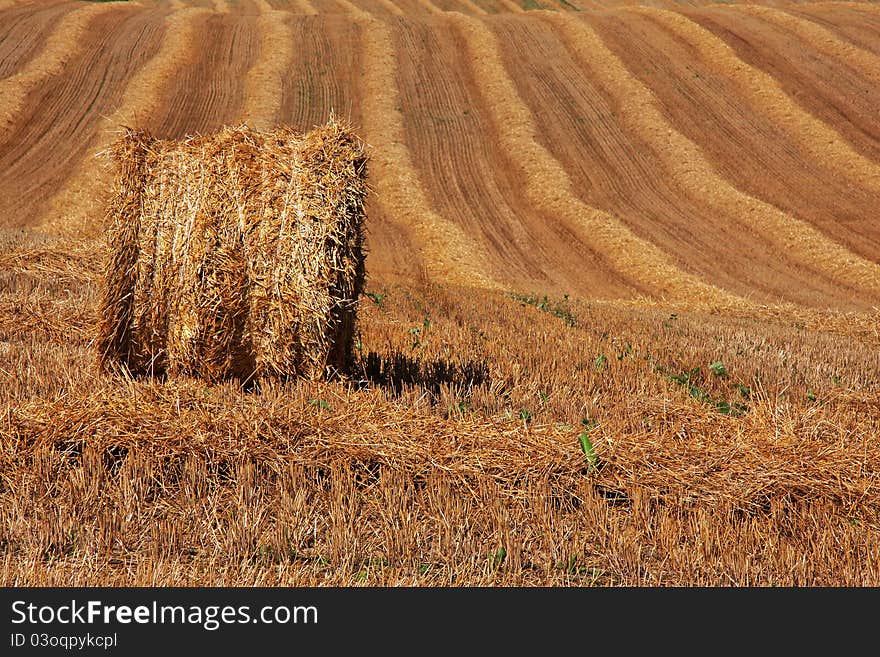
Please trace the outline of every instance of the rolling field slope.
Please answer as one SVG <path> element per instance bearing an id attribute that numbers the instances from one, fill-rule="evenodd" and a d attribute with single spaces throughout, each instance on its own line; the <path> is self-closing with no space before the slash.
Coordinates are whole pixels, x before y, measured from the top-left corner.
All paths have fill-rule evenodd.
<path id="1" fill-rule="evenodd" d="M 272 0 L 95 2 L 0 0 L 0 541 L 0 570 L 4 584 L 599 584 L 880 584 L 880 8 L 871 2 L 738 4 L 564 0 Z M 91 347 L 98 286 L 106 258 L 103 215 L 113 175 L 101 153 L 126 125 L 172 139 L 244 122 L 260 129 L 283 123 L 305 131 L 333 114 L 351 121 L 371 150 L 367 230 L 367 295 L 362 298 L 358 370 L 339 382 L 271 384 L 256 392 L 192 381 L 125 381 L 98 373 Z"/>

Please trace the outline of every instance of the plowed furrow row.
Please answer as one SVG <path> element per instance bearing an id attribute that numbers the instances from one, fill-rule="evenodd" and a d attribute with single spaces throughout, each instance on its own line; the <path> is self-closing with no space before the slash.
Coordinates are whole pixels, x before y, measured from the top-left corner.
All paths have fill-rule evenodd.
<path id="1" fill-rule="evenodd" d="M 859 289 L 880 295 L 880 265 L 858 257 L 799 220 L 760 200 L 743 193 L 719 176 L 699 148 L 667 122 L 650 91 L 628 71 L 620 60 L 604 44 L 586 23 L 569 16 L 557 16 L 553 21 L 587 73 L 616 101 L 623 130 L 643 139 L 657 153 L 664 170 L 687 195 L 705 204 L 705 216 L 729 217 L 729 227 L 733 230 L 725 234 L 719 231 L 712 237 L 729 248 L 731 237 L 742 235 L 772 244 L 770 254 L 781 253 L 783 257 L 773 257 L 774 265 L 787 260 L 807 280 L 815 280 L 817 273 L 828 278 L 832 288 L 850 288 L 840 291 L 848 295 Z M 750 253 L 749 264 L 743 263 L 744 268 L 754 269 L 754 253 Z M 745 242 L 742 246 L 748 253 L 749 245 Z M 713 223 L 708 220 L 702 223 L 707 227 Z"/>
<path id="2" fill-rule="evenodd" d="M 837 287 L 826 280 L 822 286 L 801 286 L 791 264 L 779 260 L 775 249 L 741 227 L 734 216 L 706 204 L 703 180 L 687 189 L 667 170 L 663 148 L 651 131 L 628 124 L 640 121 L 641 103 L 612 86 L 611 92 L 598 83 L 589 63 L 572 58 L 572 54 L 556 37 L 561 28 L 540 22 L 508 18 L 492 22 L 502 46 L 504 66 L 511 72 L 517 95 L 532 113 L 534 136 L 565 172 L 573 195 L 584 204 L 610 215 L 636 236 L 659 249 L 674 266 L 708 282 L 741 295 L 757 295 L 768 302 L 789 297 L 793 285 L 798 302 L 826 305 L 834 300 Z M 598 67 L 607 65 L 590 45 L 585 56 Z"/>
<path id="3" fill-rule="evenodd" d="M 41 77 L 38 84 L 24 96 L 14 122 L 5 133 L 0 149 L 0 224 L 20 226 L 35 224 L 46 205 L 46 200 L 60 189 L 69 175 L 87 155 L 89 143 L 100 129 L 102 115 L 107 115 L 122 101 L 126 80 L 157 50 L 162 30 L 161 13 L 138 12 L 115 7 L 93 17 L 80 33 L 81 50 L 70 53 L 60 71 Z"/>
<path id="4" fill-rule="evenodd" d="M 261 130 L 273 127 L 276 123 L 280 113 L 283 96 L 284 78 L 288 71 L 293 54 L 294 43 L 292 29 L 285 21 L 287 16 L 285 12 L 273 10 L 259 14 L 257 25 L 262 37 L 258 59 L 246 75 L 246 95 L 241 119 L 252 127 Z"/>
<path id="5" fill-rule="evenodd" d="M 504 11 L 515 13 L 523 13 L 524 11 L 522 7 L 514 0 L 499 0 L 499 2 L 503 8 Z"/>
<path id="6" fill-rule="evenodd" d="M 198 23 L 197 42 L 192 57 L 173 79 L 166 91 L 165 102 L 152 114 L 141 119 L 140 124 L 157 136 L 165 138 L 180 138 L 187 134 L 214 132 L 226 124 L 234 123 L 242 115 L 246 75 L 255 63 L 260 50 L 261 38 L 254 15 L 227 15 L 214 13 Z"/>
<path id="7" fill-rule="evenodd" d="M 280 2 L 279 9 L 295 14 L 317 15 L 329 13 L 339 13 L 344 11 L 335 0 L 290 0 L 290 2 Z M 313 11 L 302 11 L 309 8 Z"/>
<path id="8" fill-rule="evenodd" d="M 349 13 L 337 0 L 308 0 L 308 2 L 315 10 L 316 14 L 335 13 Z"/>
<path id="9" fill-rule="evenodd" d="M 457 225 L 438 214 L 432 206 L 420 180 L 405 139 L 404 117 L 401 113 L 397 80 L 397 66 L 394 45 L 387 27 L 378 21 L 360 18 L 359 22 L 362 36 L 362 73 L 360 94 L 364 133 L 368 142 L 373 146 L 371 170 L 376 203 L 383 208 L 384 215 L 406 226 L 419 246 L 422 261 L 432 280 L 493 287 L 498 285 L 484 269 L 487 257 Z"/>
<path id="10" fill-rule="evenodd" d="M 836 130 L 860 153 L 875 162 L 880 161 L 880 122 L 876 110 L 880 100 L 880 57 L 840 38 L 824 28 L 809 21 L 775 10 L 758 6 L 738 8 L 734 11 L 704 11 L 690 15 L 692 19 L 727 41 L 742 60 L 772 76 L 785 93 L 811 114 Z"/>
<path id="11" fill-rule="evenodd" d="M 880 56 L 880 10 L 868 4 L 862 3 L 838 2 L 830 3 L 820 2 L 787 7 L 786 11 L 812 21 L 851 43 L 857 47 Z"/>
<path id="12" fill-rule="evenodd" d="M 464 12 L 462 13 L 473 15 L 486 15 L 488 12 L 482 7 L 472 0 L 459 0 L 459 7 L 453 10 Z"/>
<path id="13" fill-rule="evenodd" d="M 336 3 L 343 13 L 355 16 L 369 17 L 370 13 L 366 11 L 360 6 L 349 0 L 336 0 Z"/>
<path id="14" fill-rule="evenodd" d="M 5 139 L 5 134 L 23 110 L 23 105 L 29 93 L 47 79 L 59 74 L 66 62 L 89 46 L 82 40 L 93 20 L 121 11 L 119 2 L 110 4 L 87 5 L 65 15 L 49 36 L 42 48 L 20 71 L 0 81 L 0 140 Z"/>
<path id="15" fill-rule="evenodd" d="M 0 0 L 0 10 L 19 8 L 32 11 L 47 7 L 56 6 L 64 4 L 71 4 L 70 0 L 41 0 L 39 3 L 32 0 Z"/>
<path id="16" fill-rule="evenodd" d="M 309 15 L 313 15 L 318 13 L 318 11 L 315 7 L 310 0 L 295 0 L 296 10 L 304 14 Z"/>
<path id="17" fill-rule="evenodd" d="M 371 15 L 379 16 L 400 15 L 404 12 L 391 0 L 356 0 L 352 2 L 345 1 L 350 13 L 356 13 L 347 5 L 351 5 L 361 12 Z"/>
<path id="18" fill-rule="evenodd" d="M 856 46 L 836 36 L 832 31 L 790 13 L 768 7 L 754 6 L 745 6 L 737 10 L 754 14 L 797 35 L 811 47 L 828 57 L 840 60 L 850 67 L 862 72 L 866 78 L 875 84 L 880 84 L 880 56 Z"/>
<path id="19" fill-rule="evenodd" d="M 574 192 L 571 180 L 562 166 L 538 140 L 534 120 L 503 65 L 497 39 L 483 23 L 458 15 L 449 18 L 462 35 L 487 106 L 491 109 L 500 142 L 505 150 L 522 163 L 522 183 L 531 202 L 542 211 L 555 214 L 581 229 L 584 239 L 596 253 L 603 253 L 613 270 L 649 293 L 699 303 L 736 303 L 733 296 L 676 267 L 669 257 L 652 244 L 638 237 L 615 217 L 583 202 Z"/>
<path id="20" fill-rule="evenodd" d="M 415 0 L 417 7 L 415 11 L 418 13 L 439 14 L 443 13 L 443 10 L 435 3 L 431 0 Z"/>
<path id="21" fill-rule="evenodd" d="M 440 12 L 458 11 L 461 10 L 461 5 L 455 0 L 425 0 L 435 7 Z"/>
<path id="22" fill-rule="evenodd" d="M 501 0 L 472 0 L 474 4 L 478 6 L 488 14 L 495 14 L 507 11 L 510 11 L 505 8 Z"/>
<path id="23" fill-rule="evenodd" d="M 155 19 L 151 23 L 164 32 L 150 53 L 152 57 L 138 57 L 139 66 L 135 73 L 126 77 L 124 89 L 115 107 L 102 115 L 102 119 L 93 133 L 94 137 L 85 141 L 89 146 L 88 155 L 81 160 L 78 168 L 66 181 L 64 187 L 51 199 L 49 211 L 45 215 L 42 222 L 45 228 L 63 233 L 93 235 L 102 229 L 103 209 L 111 187 L 112 170 L 96 161 L 93 154 L 102 150 L 116 137 L 120 126 L 150 127 L 149 117 L 158 115 L 170 98 L 170 82 L 191 64 L 195 56 L 202 21 L 210 15 L 210 10 L 195 7 L 176 11 L 163 21 Z"/>
<path id="24" fill-rule="evenodd" d="M 62 18 L 77 7 L 72 4 L 59 4 L 45 7 L 13 7 L 0 11 L 0 81 L 17 72 L 29 62 L 33 56 L 40 52 Z"/>
<path id="25" fill-rule="evenodd" d="M 676 12 L 640 7 L 628 11 L 648 16 L 674 33 L 689 44 L 703 61 L 711 63 L 714 70 L 732 80 L 747 99 L 763 109 L 764 114 L 773 119 L 802 150 L 818 161 L 832 165 L 839 175 L 846 176 L 859 186 L 880 194 L 880 165 L 862 156 L 833 128 L 812 115 L 786 93 L 773 77 L 738 58 L 734 50 L 723 40 L 693 21 Z"/>
<path id="26" fill-rule="evenodd" d="M 405 14 L 402 8 L 392 0 L 378 0 L 379 4 L 381 5 L 384 10 L 384 13 L 388 14 L 401 16 Z"/>
<path id="27" fill-rule="evenodd" d="M 325 121 L 331 112 L 358 125 L 360 121 L 360 104 L 357 98 L 357 84 L 359 61 L 359 32 L 356 24 L 345 16 L 324 14 L 319 16 L 291 16 L 288 20 L 291 31 L 292 57 L 291 63 L 283 78 L 281 102 L 279 121 L 301 130 L 307 130 Z"/>
<path id="28" fill-rule="evenodd" d="M 335 0 L 336 6 L 335 12 L 358 16 L 369 16 L 373 15 L 363 7 L 363 3 L 358 2 L 354 2 L 350 0 Z M 319 13 L 323 13 L 320 10 Z"/>
<path id="29" fill-rule="evenodd" d="M 700 148 L 718 174 L 740 190 L 814 226 L 861 257 L 874 261 L 880 256 L 880 236 L 877 228 L 866 222 L 866 210 L 874 205 L 874 193 L 858 185 L 816 152 L 816 145 L 793 133 L 792 117 L 805 115 L 786 95 L 775 108 L 744 88 L 745 81 L 737 79 L 738 67 L 751 68 L 736 57 L 725 66 L 687 35 L 655 21 L 655 13 L 648 16 L 629 11 L 591 15 L 588 20 L 602 39 L 632 74 L 651 90 L 669 123 Z M 695 29 L 713 36 L 694 23 L 681 19 Z"/>
<path id="30" fill-rule="evenodd" d="M 312 15 L 319 13 L 314 4 L 309 0 L 288 0 L 290 1 L 275 2 L 273 5 L 273 9 L 285 12 L 286 13 Z"/>
<path id="31" fill-rule="evenodd" d="M 394 4 L 400 9 L 404 16 L 415 14 L 421 14 L 425 13 L 425 10 L 418 0 L 393 0 Z"/>
<path id="32" fill-rule="evenodd" d="M 267 0 L 223 0 L 228 11 L 235 11 L 239 13 L 267 13 L 274 10 L 273 5 Z"/>
<path id="33" fill-rule="evenodd" d="M 483 249 L 490 254 L 493 277 L 509 285 L 564 292 L 583 291 L 596 296 L 606 293 L 618 296 L 627 294 L 625 283 L 611 280 L 608 270 L 597 265 L 601 258 L 589 253 L 589 249 L 566 224 L 560 225 L 554 215 L 537 212 L 519 188 L 513 171 L 518 163 L 507 158 L 498 145 L 491 117 L 481 104 L 478 81 L 472 78 L 461 40 L 432 20 L 400 23 L 395 31 L 398 52 L 401 111 L 405 117 L 406 139 L 432 205 L 441 216 L 454 222 L 468 235 L 480 241 Z"/>

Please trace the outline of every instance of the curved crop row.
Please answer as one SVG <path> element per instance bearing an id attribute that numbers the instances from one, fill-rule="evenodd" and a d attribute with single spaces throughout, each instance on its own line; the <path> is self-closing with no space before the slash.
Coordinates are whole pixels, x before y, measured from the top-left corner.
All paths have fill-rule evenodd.
<path id="1" fill-rule="evenodd" d="M 393 43 L 387 27 L 379 21 L 359 18 L 362 31 L 363 63 L 361 110 L 366 136 L 372 146 L 371 173 L 377 201 L 387 209 L 387 214 L 414 228 L 423 246 L 423 257 L 429 273 L 433 279 L 494 287 L 498 285 L 484 269 L 485 255 L 476 251 L 471 239 L 454 224 L 434 211 L 420 182 L 404 139 L 404 118 L 398 109 L 397 70 Z"/>
<path id="2" fill-rule="evenodd" d="M 174 12 L 165 21 L 165 32 L 160 49 L 128 82 L 122 95 L 123 101 L 111 115 L 102 120 L 97 132 L 100 136 L 98 150 L 103 150 L 115 137 L 120 125 L 140 126 L 139 117 L 154 114 L 165 98 L 166 81 L 192 60 L 198 42 L 196 35 L 198 19 L 211 13 L 207 9 L 191 8 Z M 90 156 L 67 181 L 63 189 L 51 199 L 51 210 L 43 223 L 46 227 L 67 233 L 96 234 L 101 228 L 100 216 L 95 217 L 95 208 L 101 206 L 110 186 L 110 172 L 105 168 L 96 169 L 94 160 Z"/>
<path id="3" fill-rule="evenodd" d="M 89 146 L 100 130 L 103 116 L 109 115 L 122 100 L 127 79 L 156 52 L 161 36 L 163 10 L 137 11 L 115 8 L 91 19 L 81 36 L 82 47 L 73 52 L 58 71 L 42 78 L 27 94 L 9 132 L 10 137 L 0 144 L 0 221 L 6 225 L 24 226 L 43 221 L 49 198 L 60 190 L 70 175 L 87 158 Z"/>
<path id="4" fill-rule="evenodd" d="M 583 64 L 605 89 L 617 97 L 622 119 L 628 128 L 655 148 L 666 169 L 682 188 L 708 205 L 707 214 L 723 212 L 737 219 L 744 229 L 775 245 L 786 257 L 795 258 L 804 266 L 819 271 L 844 285 L 880 294 L 880 266 L 868 260 L 860 258 L 803 222 L 771 205 L 738 190 L 716 172 L 699 148 L 671 125 L 662 114 L 650 90 L 632 75 L 586 23 L 567 16 L 558 15 L 551 18 Z"/>
<path id="5" fill-rule="evenodd" d="M 285 21 L 287 15 L 283 12 L 273 10 L 260 14 L 257 24 L 262 35 L 262 40 L 259 58 L 246 75 L 246 96 L 241 119 L 255 129 L 261 130 L 273 127 L 280 112 L 283 95 L 283 81 L 293 55 L 294 42 L 290 26 Z"/>
<path id="6" fill-rule="evenodd" d="M 0 9 L 0 81 L 18 72 L 30 62 L 32 58 L 42 51 L 49 37 L 56 32 L 56 27 L 65 15 L 77 8 L 73 5 L 65 3 L 35 9 L 31 7 L 11 7 L 7 9 Z"/>
<path id="7" fill-rule="evenodd" d="M 757 105 L 761 106 L 765 114 L 771 117 L 786 131 L 788 138 L 797 143 L 804 151 L 817 160 L 832 164 L 840 175 L 850 178 L 854 183 L 880 194 L 880 165 L 869 160 L 859 153 L 835 130 L 806 111 L 785 92 L 774 78 L 740 59 L 728 44 L 695 22 L 680 14 L 666 10 L 642 7 L 624 9 L 625 11 L 646 15 L 662 24 L 688 42 L 696 51 L 703 61 L 711 62 L 714 68 L 736 83 L 744 95 Z"/>
<path id="8" fill-rule="evenodd" d="M 475 239 L 491 259 L 487 264 L 510 287 L 520 286 L 565 292 L 585 291 L 592 295 L 628 293 L 627 286 L 602 266 L 602 257 L 578 239 L 578 232 L 553 214 L 537 210 L 522 191 L 519 179 L 520 160 L 513 158 L 499 145 L 491 114 L 483 105 L 480 89 L 483 81 L 473 76 L 468 55 L 454 30 L 439 29 L 432 19 L 394 23 L 393 36 L 397 50 L 399 105 L 405 120 L 405 140 L 433 209 Z"/>
<path id="9" fill-rule="evenodd" d="M 839 38 L 830 31 L 820 26 L 785 12 L 773 8 L 754 5 L 745 5 L 736 9 L 739 11 L 754 14 L 772 23 L 789 30 L 804 40 L 814 49 L 828 57 L 844 61 L 848 65 L 856 68 L 876 85 L 880 85 L 880 57 Z"/>
<path id="10" fill-rule="evenodd" d="M 677 268 L 663 252 L 635 235 L 616 218 L 584 203 L 572 191 L 571 182 L 562 166 L 536 139 L 536 130 L 531 115 L 520 97 L 501 60 L 496 39 L 490 30 L 481 22 L 460 15 L 449 17 L 463 37 L 473 66 L 481 82 L 485 101 L 492 111 L 499 138 L 505 149 L 523 162 L 523 182 L 527 195 L 536 207 L 563 217 L 581 228 L 585 238 L 597 252 L 602 252 L 615 270 L 641 288 L 655 295 L 700 302 L 710 305 L 714 303 L 730 304 L 734 302 L 734 296 Z"/>
<path id="11" fill-rule="evenodd" d="M 740 59 L 773 77 L 787 95 L 793 99 L 807 112 L 837 131 L 853 148 L 872 161 L 880 162 L 880 123 L 876 115 L 876 107 L 880 100 L 880 55 L 839 35 L 809 19 L 774 11 L 755 11 L 749 8 L 735 11 L 707 10 L 687 12 L 690 17 L 728 43 Z M 842 27 L 847 23 L 835 14 L 834 25 Z M 876 31 L 871 39 L 880 46 L 880 35 Z"/>
<path id="12" fill-rule="evenodd" d="M 46 79 L 58 74 L 70 59 L 87 47 L 83 40 L 83 36 L 90 22 L 98 16 L 118 11 L 120 6 L 125 7 L 125 2 L 87 5 L 65 15 L 48 38 L 41 51 L 35 56 L 18 72 L 0 81 L 0 140 L 4 139 L 7 132 L 17 116 L 28 93 Z"/>
<path id="13" fill-rule="evenodd" d="M 689 39 L 646 14 L 628 11 L 589 15 L 590 25 L 633 75 L 650 89 L 664 117 L 672 127 L 696 144 L 719 175 L 741 191 L 772 205 L 810 225 L 865 260 L 877 261 L 880 254 L 880 233 L 877 226 L 863 220 L 875 205 L 876 194 L 842 175 L 833 163 L 803 150 L 801 137 L 795 136 L 775 116 L 786 108 L 770 108 L 748 92 L 715 61 L 699 51 Z M 782 66 L 802 55 L 783 40 L 776 30 L 770 29 L 762 38 L 761 52 L 771 61 L 774 57 Z M 718 10 L 710 13 L 726 15 L 725 23 L 736 22 L 737 33 L 755 40 L 758 29 L 742 32 L 734 12 Z M 753 40 L 750 45 L 742 44 L 742 56 L 751 58 Z M 702 22 L 709 11 L 689 12 Z M 740 45 L 735 36 L 724 33 L 724 39 Z M 774 55 L 773 44 L 778 42 L 779 51 L 789 54 Z M 740 19 L 751 24 L 760 21 L 750 16 Z M 787 76 L 792 80 L 798 73 L 793 69 Z M 652 180 L 662 180 L 655 175 L 649 175 Z"/>

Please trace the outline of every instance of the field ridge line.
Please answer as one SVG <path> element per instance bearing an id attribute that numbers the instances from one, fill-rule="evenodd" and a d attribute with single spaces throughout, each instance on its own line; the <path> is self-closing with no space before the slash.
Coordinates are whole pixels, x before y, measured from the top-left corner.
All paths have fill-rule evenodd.
<path id="1" fill-rule="evenodd" d="M 369 18 L 373 15 L 368 11 L 364 10 L 348 0 L 334 0 L 345 9 L 347 13 L 353 16 L 365 18 Z"/>
<path id="2" fill-rule="evenodd" d="M 574 2 L 566 0 L 556 0 L 556 3 L 561 11 L 568 12 L 581 12 L 585 9 Z"/>
<path id="3" fill-rule="evenodd" d="M 556 14 L 543 19 L 556 25 L 565 44 L 580 63 L 618 103 L 620 115 L 627 128 L 640 136 L 648 143 L 658 147 L 654 151 L 679 184 L 698 198 L 733 215 L 744 225 L 761 235 L 763 239 L 780 247 L 797 257 L 799 263 L 820 271 L 846 284 L 880 293 L 880 265 L 862 258 L 822 233 L 807 222 L 802 221 L 771 204 L 750 195 L 738 189 L 716 171 L 698 145 L 681 133 L 665 117 L 653 92 L 629 70 L 616 54 L 612 52 L 597 33 L 585 22 L 567 14 Z"/>
<path id="4" fill-rule="evenodd" d="M 876 5 L 869 2 L 855 2 L 844 0 L 829 2 L 825 1 L 809 2 L 804 4 L 803 7 L 808 8 L 814 7 L 822 9 L 830 9 L 845 8 L 872 14 L 876 15 L 880 14 L 880 10 Z"/>
<path id="5" fill-rule="evenodd" d="M 293 4 L 297 5 L 299 8 L 299 12 L 290 12 L 292 13 L 296 13 L 308 15 L 317 15 L 320 13 L 312 4 L 309 0 L 293 0 Z"/>
<path id="6" fill-rule="evenodd" d="M 212 14 L 211 8 L 190 7 L 172 13 L 165 20 L 165 33 L 159 50 L 129 81 L 122 95 L 125 100 L 108 116 L 102 119 L 96 131 L 100 145 L 97 149 L 88 149 L 93 153 L 104 150 L 118 135 L 120 126 L 137 126 L 137 115 L 151 114 L 162 101 L 163 81 L 167 80 L 190 59 L 196 49 L 195 28 L 197 18 Z M 110 186 L 111 170 L 96 160 L 94 155 L 88 155 L 58 193 L 51 200 L 40 225 L 41 229 L 76 234 L 92 234 L 101 229 L 101 221 L 88 224 L 88 219 L 93 215 L 89 208 L 105 195 Z"/>
<path id="7" fill-rule="evenodd" d="M 402 8 L 401 8 L 391 0 L 377 0 L 377 2 L 387 10 L 389 14 L 400 16 L 406 15 L 405 14 Z"/>
<path id="8" fill-rule="evenodd" d="M 257 23 L 262 35 L 261 47 L 258 59 L 247 73 L 245 82 L 246 94 L 241 120 L 259 131 L 274 127 L 281 108 L 284 75 L 293 58 L 293 30 L 285 20 L 287 13 L 279 10 L 273 10 L 259 14 Z"/>
<path id="9" fill-rule="evenodd" d="M 525 13 L 525 10 L 513 0 L 499 0 L 499 3 L 509 11 L 512 13 Z"/>
<path id="10" fill-rule="evenodd" d="M 880 84 L 880 57 L 860 47 L 841 38 L 830 30 L 806 19 L 781 10 L 755 5 L 743 5 L 738 7 L 738 11 L 752 14 L 790 31 L 824 54 L 844 62 L 868 77 L 876 84 Z"/>
<path id="11" fill-rule="evenodd" d="M 427 13 L 432 14 L 441 14 L 445 12 L 442 9 L 434 4 L 429 0 L 416 0 L 420 7 L 422 7 Z"/>
<path id="12" fill-rule="evenodd" d="M 839 171 L 842 175 L 875 193 L 880 193 L 880 165 L 857 152 L 838 131 L 806 110 L 786 93 L 774 77 L 742 60 L 726 42 L 694 21 L 679 13 L 667 10 L 640 6 L 623 8 L 618 11 L 641 14 L 668 28 L 683 41 L 695 48 L 707 65 L 733 82 L 750 101 L 777 124 L 799 148 L 816 161 Z"/>
<path id="13" fill-rule="evenodd" d="M 471 15 L 475 15 L 479 16 L 488 15 L 488 12 L 471 0 L 458 0 L 458 2 L 466 8 Z"/>
<path id="14" fill-rule="evenodd" d="M 84 47 L 82 36 L 91 21 L 98 16 L 128 5 L 124 1 L 83 6 L 67 14 L 57 23 L 40 51 L 33 56 L 20 71 L 0 81 L 0 140 L 4 139 L 7 132 L 13 125 L 29 92 L 39 85 L 42 81 L 60 73 L 66 63 Z"/>
<path id="15" fill-rule="evenodd" d="M 385 209 L 385 214 L 394 221 L 413 227 L 421 244 L 425 263 L 431 278 L 467 285 L 494 288 L 502 287 L 480 264 L 488 261 L 488 256 L 472 242 L 459 226 L 438 214 L 431 206 L 428 195 L 420 180 L 407 145 L 403 117 L 399 109 L 399 92 L 397 84 L 397 57 L 388 26 L 376 19 L 360 18 L 359 23 L 362 31 L 363 63 L 361 86 L 362 118 L 367 139 L 372 147 L 370 167 L 377 202 Z"/>
<path id="16" fill-rule="evenodd" d="M 619 274 L 636 284 L 646 288 L 653 294 L 692 302 L 696 299 L 724 305 L 734 305 L 746 301 L 678 268 L 664 252 L 655 245 L 639 237 L 614 216 L 586 204 L 575 195 L 571 180 L 561 164 L 539 141 L 533 116 L 518 92 L 502 61 L 497 38 L 482 21 L 452 13 L 449 19 L 463 36 L 481 93 L 497 130 L 502 148 L 514 159 L 523 163 L 523 185 L 526 196 L 537 208 L 563 218 L 580 232 L 585 242 L 604 255 Z"/>

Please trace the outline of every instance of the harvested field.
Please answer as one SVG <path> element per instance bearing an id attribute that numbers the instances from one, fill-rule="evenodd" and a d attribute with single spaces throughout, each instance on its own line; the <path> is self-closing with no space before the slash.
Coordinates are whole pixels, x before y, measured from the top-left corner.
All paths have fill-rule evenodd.
<path id="1" fill-rule="evenodd" d="M 773 77 L 745 63 L 727 44 L 697 22 L 669 13 L 628 11 L 619 15 L 602 16 L 596 23 L 599 33 L 633 73 L 652 88 L 670 122 L 703 150 L 718 171 L 740 189 L 814 225 L 847 248 L 876 262 L 878 258 L 877 222 L 863 221 L 867 208 L 872 207 L 877 163 L 871 160 L 856 161 L 857 153 L 833 128 L 808 112 L 796 97 L 787 95 Z M 865 124 L 876 122 L 874 114 L 864 117 Z M 749 13 L 743 20 L 753 20 Z"/>
<path id="2" fill-rule="evenodd" d="M 154 54 L 162 33 L 163 24 L 160 11 L 136 11 L 124 4 L 107 6 L 102 3 L 79 8 L 67 15 L 70 20 L 56 26 L 43 51 L 17 75 L 0 82 L 4 87 L 3 104 L 17 97 L 19 101 L 3 108 L 8 118 L 0 129 L 0 207 L 6 225 L 26 226 L 38 223 L 44 212 L 46 201 L 64 185 L 66 175 L 90 154 L 89 147 L 103 117 L 122 101 L 125 82 Z M 70 24 L 76 18 L 79 30 L 73 29 Z"/>
<path id="3" fill-rule="evenodd" d="M 60 3 L 49 6 L 42 6 L 37 9 L 30 7 L 0 6 L 0 63 L 0 79 L 4 79 L 18 72 L 24 63 L 32 60 L 35 54 L 43 49 L 55 26 L 75 6 L 70 3 Z"/>
<path id="4" fill-rule="evenodd" d="M 880 585 L 880 116 L 880 10 L 869 3 L 827 2 L 758 5 L 500 0 L 274 0 L 84 3 L 0 3 L 0 581 L 6 585 L 369 585 L 452 586 Z M 111 258 L 104 217 L 113 204 L 113 170 L 99 157 L 129 128 L 201 149 L 220 137 L 287 125 L 306 132 L 336 113 L 371 149 L 365 231 L 366 275 L 343 377 L 330 380 L 270 379 L 255 385 L 229 381 L 228 344 L 204 346 L 209 372 L 185 364 L 167 379 L 122 377 L 96 366 L 104 275 Z M 252 203 L 237 201 L 235 183 L 225 178 L 206 193 L 205 216 L 223 206 L 253 219 Z M 233 280 L 241 257 L 215 258 L 210 250 L 188 281 Z M 198 316 L 202 326 L 218 328 L 230 314 L 223 304 Z M 158 219 L 163 190 L 139 205 L 138 216 Z M 153 180 L 155 190 L 187 186 L 167 171 Z M 176 157 L 172 141 L 150 142 L 154 158 Z M 284 346 L 268 333 L 263 346 Z"/>

